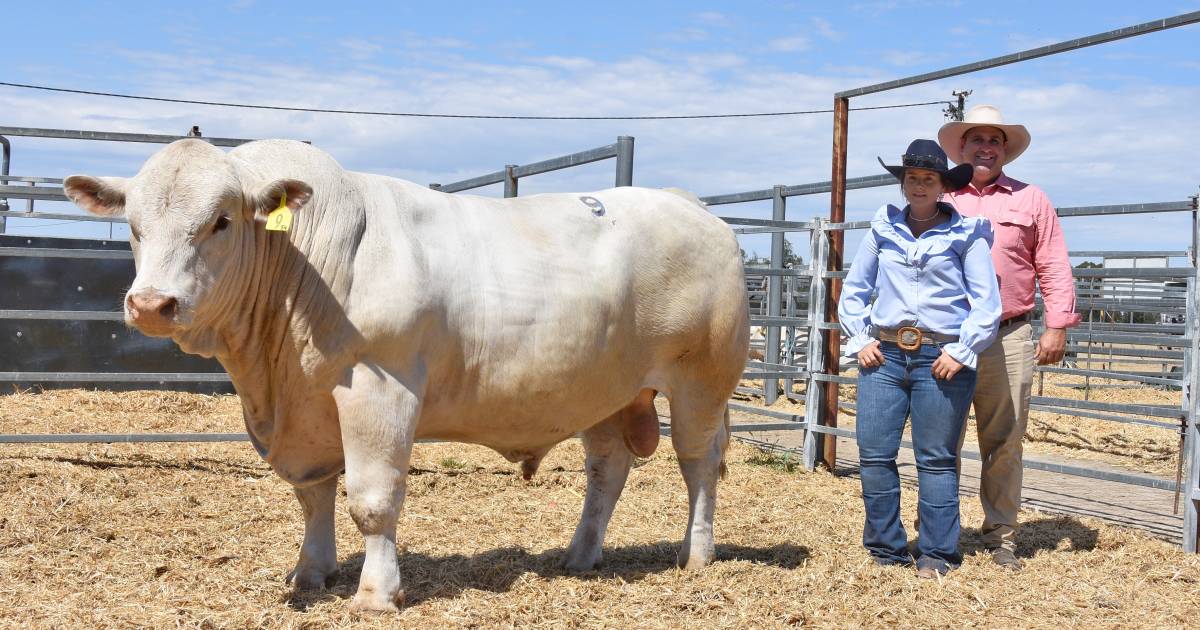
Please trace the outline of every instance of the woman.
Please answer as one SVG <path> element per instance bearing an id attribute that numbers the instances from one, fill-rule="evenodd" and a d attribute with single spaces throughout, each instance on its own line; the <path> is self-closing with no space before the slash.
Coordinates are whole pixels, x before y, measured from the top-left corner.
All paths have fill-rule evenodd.
<path id="1" fill-rule="evenodd" d="M 946 190 L 957 190 L 971 180 L 973 166 L 967 163 L 948 170 L 945 152 L 933 140 L 914 140 L 897 167 L 880 164 L 899 179 L 907 204 L 903 209 L 889 204 L 879 209 L 857 253 L 843 287 L 838 316 L 848 339 L 843 352 L 858 359 L 857 440 L 860 453 L 862 491 L 866 510 L 863 544 L 878 564 L 912 564 L 914 560 L 907 547 L 907 536 L 900 518 L 900 486 L 896 458 L 906 418 L 912 417 L 912 438 L 918 473 L 919 542 L 915 561 L 919 577 L 933 578 L 960 564 L 957 447 L 975 386 L 977 357 L 995 338 L 1001 311 L 999 291 L 990 253 L 992 230 L 986 219 L 963 217 L 939 199 Z"/>

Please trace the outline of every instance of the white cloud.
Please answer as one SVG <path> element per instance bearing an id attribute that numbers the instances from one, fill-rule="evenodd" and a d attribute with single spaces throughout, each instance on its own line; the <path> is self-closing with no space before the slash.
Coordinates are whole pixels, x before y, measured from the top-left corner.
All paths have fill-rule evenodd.
<path id="1" fill-rule="evenodd" d="M 347 168 L 396 176 L 421 183 L 448 182 L 614 142 L 618 135 L 636 136 L 635 183 L 656 186 L 679 186 L 707 196 L 829 179 L 832 115 L 687 121 L 497 121 L 354 116 L 235 109 L 108 99 L 0 88 L 0 106 L 6 125 L 177 134 L 198 123 L 207 136 L 301 138 L 327 150 Z M 440 113 L 584 115 L 703 114 L 827 108 L 835 91 L 892 78 L 885 68 L 828 68 L 799 73 L 758 65 L 753 72 L 728 72 L 748 65 L 739 55 L 657 57 L 630 55 L 610 62 L 580 57 L 532 57 L 514 65 L 456 60 L 385 68 L 359 62 L 333 74 L 322 68 L 244 56 L 180 55 L 130 50 L 112 51 L 135 64 L 120 91 L 190 99 L 346 109 Z M 995 103 L 1009 121 L 1027 125 L 1033 135 L 1032 148 L 1008 169 L 1013 176 L 1037 183 L 1060 205 L 1091 205 L 1178 200 L 1196 192 L 1195 170 L 1188 160 L 1200 140 L 1192 104 L 1200 100 L 1200 86 L 1154 85 L 1145 80 L 1131 87 L 1039 82 L 1029 73 L 973 80 L 969 104 Z M 157 146 L 13 137 L 13 174 L 59 177 L 74 172 L 130 176 Z M 849 176 L 882 174 L 874 157 L 895 158 L 914 137 L 933 137 L 943 121 L 939 106 L 851 112 Z M 1187 229 L 1160 230 L 1176 218 L 1155 214 L 1151 230 L 1143 217 L 1124 233 L 1092 226 L 1122 225 L 1118 219 L 1071 219 L 1067 224 L 1069 242 L 1074 249 L 1107 247 L 1186 248 Z M 613 163 L 605 162 L 522 180 L 521 192 L 599 189 L 613 184 Z M 958 78 L 852 100 L 853 107 L 944 99 L 963 82 Z M 882 202 L 898 200 L 894 186 L 848 193 L 848 219 L 866 219 Z M 790 200 L 789 217 L 805 218 L 828 214 L 828 196 Z M 765 214 L 769 208 L 751 204 L 716 208 L 719 214 Z M 63 75 L 60 85 L 94 84 L 97 78 Z M 935 59 L 903 59 L 938 67 Z"/>
<path id="2" fill-rule="evenodd" d="M 767 45 L 768 49 L 775 52 L 797 52 L 806 50 L 810 47 L 810 43 L 808 39 L 802 36 L 793 36 L 791 37 L 781 38 L 770 40 Z"/>
<path id="3" fill-rule="evenodd" d="M 731 21 L 728 16 L 722 13 L 713 11 L 707 11 L 698 13 L 694 15 L 695 21 L 712 26 L 725 27 L 730 25 Z"/>
<path id="4" fill-rule="evenodd" d="M 831 23 L 826 19 L 819 17 L 812 17 L 811 21 L 817 33 L 824 38 L 833 41 L 842 41 L 844 38 L 844 34 L 834 29 Z"/>
<path id="5" fill-rule="evenodd" d="M 893 50 L 883 52 L 881 56 L 884 62 L 890 65 L 898 67 L 911 67 L 921 65 L 932 65 L 935 59 L 933 56 L 922 52 L 903 50 Z"/>

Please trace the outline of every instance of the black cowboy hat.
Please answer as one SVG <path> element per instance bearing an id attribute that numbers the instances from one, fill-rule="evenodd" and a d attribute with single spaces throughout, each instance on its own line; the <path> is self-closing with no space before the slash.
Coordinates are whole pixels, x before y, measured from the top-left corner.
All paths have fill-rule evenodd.
<path id="1" fill-rule="evenodd" d="M 911 142 L 902 158 L 900 166 L 890 166 L 884 163 L 881 158 L 877 158 L 882 166 L 902 182 L 907 169 L 914 168 L 929 170 L 939 173 L 945 186 L 948 191 L 955 191 L 960 189 L 972 180 L 974 167 L 969 163 L 961 164 L 953 168 L 948 168 L 948 162 L 946 154 L 936 141 L 925 139 L 918 139 Z"/>

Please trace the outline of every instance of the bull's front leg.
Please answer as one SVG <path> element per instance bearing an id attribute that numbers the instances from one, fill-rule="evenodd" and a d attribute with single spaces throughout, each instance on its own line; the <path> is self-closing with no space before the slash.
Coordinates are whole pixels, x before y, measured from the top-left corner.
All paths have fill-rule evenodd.
<path id="1" fill-rule="evenodd" d="M 327 579 L 337 571 L 337 563 L 334 521 L 334 509 L 338 478 L 336 475 L 327 480 L 311 486 L 293 488 L 302 507 L 305 520 L 305 533 L 297 565 L 287 578 L 299 590 L 321 589 L 325 586 Z"/>
<path id="2" fill-rule="evenodd" d="M 407 470 L 421 405 L 422 378 L 400 378 L 373 364 L 361 363 L 350 369 L 334 392 L 339 414 L 345 459 L 347 502 L 350 514 L 365 539 L 365 560 L 351 610 L 377 612 L 397 611 L 403 600 L 396 542 L 396 524 L 403 507 Z"/>

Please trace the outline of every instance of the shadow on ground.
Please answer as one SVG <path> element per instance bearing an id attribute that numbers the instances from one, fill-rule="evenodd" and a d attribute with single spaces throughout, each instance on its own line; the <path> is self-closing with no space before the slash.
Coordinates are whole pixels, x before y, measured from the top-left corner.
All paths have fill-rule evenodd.
<path id="1" fill-rule="evenodd" d="M 522 548 L 504 547 L 469 556 L 460 554 L 440 556 L 409 552 L 400 554 L 400 568 L 405 594 L 405 606 L 411 606 L 430 599 L 454 597 L 465 590 L 478 589 L 493 592 L 507 592 L 523 574 L 533 573 L 544 578 L 573 577 L 586 580 L 621 579 L 627 582 L 639 581 L 648 575 L 674 570 L 679 543 L 662 542 L 657 544 L 605 548 L 603 565 L 598 569 L 583 573 L 571 573 L 558 566 L 567 551 L 560 547 L 532 555 Z M 742 560 L 789 569 L 799 568 L 810 556 L 808 547 L 786 544 L 762 548 L 717 544 L 716 549 L 717 562 Z M 320 602 L 353 598 L 365 556 L 358 552 L 342 562 L 332 584 L 325 591 L 293 591 L 287 603 L 294 609 L 303 611 Z"/>
<path id="2" fill-rule="evenodd" d="M 1017 537 L 1017 555 L 1023 557 L 1031 557 L 1042 551 L 1062 551 L 1081 552 L 1094 550 L 1098 543 L 1099 531 L 1081 522 L 1079 518 L 1072 516 L 1051 516 L 1023 522 Z M 986 553 L 987 549 L 983 545 L 980 530 L 976 528 L 968 529 L 963 528 L 962 532 L 961 543 L 964 554 Z"/>

